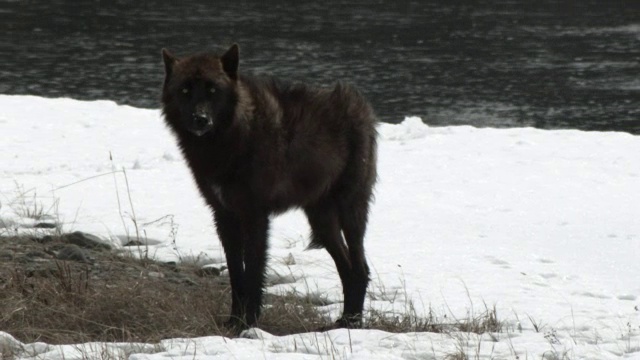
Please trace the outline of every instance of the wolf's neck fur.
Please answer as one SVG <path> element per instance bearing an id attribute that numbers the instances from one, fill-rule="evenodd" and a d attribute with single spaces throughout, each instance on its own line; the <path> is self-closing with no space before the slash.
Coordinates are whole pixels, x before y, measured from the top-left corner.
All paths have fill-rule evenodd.
<path id="1" fill-rule="evenodd" d="M 212 134 L 207 134 L 194 140 L 191 133 L 184 131 L 178 134 L 179 144 L 192 171 L 204 175 L 210 182 L 219 184 L 230 180 L 222 178 L 223 175 L 227 177 L 236 173 L 235 169 L 248 150 L 251 133 L 251 129 L 255 114 L 254 102 L 249 91 L 242 82 L 238 80 L 237 87 L 237 100 L 230 119 L 224 119 L 227 125 L 214 130 Z"/>

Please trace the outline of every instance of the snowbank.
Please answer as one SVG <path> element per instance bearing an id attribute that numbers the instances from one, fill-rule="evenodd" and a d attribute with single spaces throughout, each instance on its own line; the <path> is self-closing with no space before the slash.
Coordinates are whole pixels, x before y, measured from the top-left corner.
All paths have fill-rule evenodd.
<path id="1" fill-rule="evenodd" d="M 569 358 L 606 359 L 640 357 L 640 260 L 640 190 L 640 137 L 614 132 L 547 131 L 532 129 L 481 129 L 470 127 L 429 127 L 413 116 L 398 125 L 380 124 L 379 182 L 365 246 L 373 273 L 366 308 L 401 313 L 412 307 L 424 315 L 430 308 L 437 313 L 461 318 L 495 305 L 501 320 L 507 321 L 509 331 L 491 337 L 462 334 L 389 334 L 381 332 L 336 330 L 325 334 L 305 334 L 277 337 L 258 331 L 259 340 L 211 338 L 168 340 L 152 349 L 141 345 L 133 359 L 178 358 L 200 359 L 251 358 L 256 354 L 268 359 L 319 358 L 386 359 L 441 358 L 463 344 L 473 355 L 480 340 L 480 358 L 548 358 L 566 353 Z M 158 111 L 132 108 L 105 101 L 85 102 L 24 96 L 0 96 L 0 232 L 33 231 L 33 219 L 25 218 L 26 209 L 39 209 L 62 220 L 64 229 L 92 232 L 119 246 L 136 232 L 134 222 L 157 256 L 167 260 L 194 256 L 214 264 L 225 261 L 207 210 Z M 270 245 L 269 277 L 285 276 L 292 281 L 269 288 L 273 292 L 292 287 L 340 300 L 341 291 L 332 261 L 324 251 L 306 251 L 308 226 L 299 211 L 275 218 Z M 34 351 L 43 359 L 76 358 L 77 354 L 66 348 L 39 344 Z M 339 303 L 325 309 L 337 314 Z M 534 323 L 545 327 L 536 333 Z"/>

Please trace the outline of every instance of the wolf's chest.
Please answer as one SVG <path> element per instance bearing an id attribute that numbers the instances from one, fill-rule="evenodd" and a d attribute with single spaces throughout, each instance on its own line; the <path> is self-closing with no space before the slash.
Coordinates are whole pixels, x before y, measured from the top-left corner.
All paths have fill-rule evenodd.
<path id="1" fill-rule="evenodd" d="M 226 207 L 223 190 L 222 187 L 216 184 L 211 184 L 209 189 L 214 198 L 216 198 L 222 205 Z"/>

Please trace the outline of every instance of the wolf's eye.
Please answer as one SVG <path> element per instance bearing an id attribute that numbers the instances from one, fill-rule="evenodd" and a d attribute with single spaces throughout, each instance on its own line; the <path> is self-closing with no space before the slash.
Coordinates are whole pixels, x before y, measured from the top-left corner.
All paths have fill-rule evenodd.
<path id="1" fill-rule="evenodd" d="M 182 91 L 183 94 L 187 94 L 189 93 L 189 89 L 187 88 L 183 88 Z"/>
<path id="2" fill-rule="evenodd" d="M 216 89 L 213 87 L 211 87 L 209 91 L 210 91 L 211 95 L 212 94 L 216 92 Z"/>

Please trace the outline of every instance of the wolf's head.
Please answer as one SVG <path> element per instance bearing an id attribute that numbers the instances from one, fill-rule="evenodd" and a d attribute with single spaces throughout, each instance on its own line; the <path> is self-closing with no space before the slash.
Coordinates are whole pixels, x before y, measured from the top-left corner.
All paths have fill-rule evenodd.
<path id="1" fill-rule="evenodd" d="M 221 56 L 203 54 L 180 58 L 173 55 L 166 49 L 161 50 L 165 67 L 165 77 L 162 95 L 163 110 L 166 119 L 170 126 L 179 133 L 186 132 L 199 136 L 214 133 L 218 128 L 223 127 L 232 121 L 235 104 L 237 103 L 237 74 L 239 59 L 238 45 L 234 44 Z"/>

